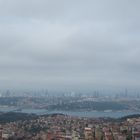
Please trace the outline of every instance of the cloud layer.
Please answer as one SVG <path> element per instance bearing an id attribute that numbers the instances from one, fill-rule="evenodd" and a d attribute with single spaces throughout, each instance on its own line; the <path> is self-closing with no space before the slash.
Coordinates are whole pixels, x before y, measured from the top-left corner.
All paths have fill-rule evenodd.
<path id="1" fill-rule="evenodd" d="M 128 87 L 135 88 L 139 88 L 140 78 L 140 18 L 139 0 L 116 0 L 118 1 L 110 0 L 97 0 L 99 1 L 91 0 L 72 0 L 68 1 L 64 0 L 18 0 L 0 0 L 0 88 L 45 88 L 63 90 L 67 89 L 72 90 L 76 90 L 100 88 L 124 88 Z"/>

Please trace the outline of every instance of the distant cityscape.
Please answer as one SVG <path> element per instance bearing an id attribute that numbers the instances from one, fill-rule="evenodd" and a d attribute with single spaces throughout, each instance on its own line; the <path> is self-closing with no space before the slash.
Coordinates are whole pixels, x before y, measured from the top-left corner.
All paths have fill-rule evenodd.
<path id="1" fill-rule="evenodd" d="M 13 92 L 9 90 L 1 92 L 0 101 L 0 107 L 8 107 L 18 107 L 20 111 L 20 109 L 30 108 L 39 109 L 53 110 L 74 111 L 94 111 L 92 110 L 101 111 L 111 111 L 128 110 L 139 111 L 140 109 L 140 93 L 136 92 L 132 94 L 126 89 L 121 93 L 112 93 L 114 94 L 106 93 L 102 93 L 98 91 L 95 91 L 91 93 L 75 93 L 77 92 L 61 93 L 53 94 L 48 92 L 48 90 L 33 91 L 23 92 Z"/>
<path id="2" fill-rule="evenodd" d="M 72 91 L 49 91 L 48 89 L 34 90 L 1 90 L 0 93 L 0 97 L 60 97 L 64 96 L 75 97 L 88 97 L 101 98 L 118 99 L 126 99 L 131 100 L 140 98 L 140 91 L 138 90 L 130 90 L 130 91 L 126 88 L 123 90 L 96 90 L 84 92 Z"/>

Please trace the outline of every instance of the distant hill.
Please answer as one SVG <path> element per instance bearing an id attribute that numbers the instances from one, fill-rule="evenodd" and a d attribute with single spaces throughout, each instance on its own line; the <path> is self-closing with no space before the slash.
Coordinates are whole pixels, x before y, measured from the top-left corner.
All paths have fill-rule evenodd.
<path id="1" fill-rule="evenodd" d="M 120 118 L 120 120 L 125 120 L 129 118 L 139 118 L 140 116 L 140 114 L 135 114 L 126 116 Z"/>
<path id="2" fill-rule="evenodd" d="M 19 113 L 9 112 L 7 113 L 1 113 L 0 116 L 0 123 L 4 123 L 17 121 L 22 120 L 22 121 L 27 120 L 36 119 L 38 116 L 34 114 Z"/>
<path id="3" fill-rule="evenodd" d="M 53 109 L 60 110 L 66 110 L 70 111 L 73 110 L 71 111 L 84 110 L 96 110 L 100 111 L 107 110 L 121 110 L 128 109 L 128 106 L 121 103 L 115 102 L 110 102 L 106 101 L 105 103 L 105 101 L 103 102 L 87 101 L 82 101 L 84 102 L 80 102 L 66 103 L 60 104 L 49 106 L 49 109 L 55 110 Z"/>

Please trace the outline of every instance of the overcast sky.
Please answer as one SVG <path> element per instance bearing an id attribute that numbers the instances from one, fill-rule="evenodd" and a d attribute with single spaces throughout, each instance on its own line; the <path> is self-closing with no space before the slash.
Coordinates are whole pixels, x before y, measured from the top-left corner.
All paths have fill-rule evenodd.
<path id="1" fill-rule="evenodd" d="M 80 90 L 112 88 L 114 89 L 127 88 L 140 88 L 140 0 L 0 0 L 0 88 L 11 89 L 9 88 L 21 89 L 28 88 L 32 89 L 37 88 L 47 88 L 51 90 Z"/>

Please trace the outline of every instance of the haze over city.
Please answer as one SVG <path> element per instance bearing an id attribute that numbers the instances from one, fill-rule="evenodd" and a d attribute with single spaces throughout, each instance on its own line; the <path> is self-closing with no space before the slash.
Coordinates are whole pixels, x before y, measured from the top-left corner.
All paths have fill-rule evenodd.
<path id="1" fill-rule="evenodd" d="M 121 90 L 126 88 L 139 90 L 140 76 L 140 30 L 140 7 L 139 9 L 140 1 L 138 0 L 115 0 L 117 1 L 109 0 L 97 0 L 99 1 L 91 0 L 68 0 L 70 1 L 62 0 L 23 0 L 25 1 L 17 0 L 0 0 L 0 89 L 38 89 L 47 88 L 50 90 L 76 90 L 80 91 L 96 89 L 106 89 Z"/>
<path id="2" fill-rule="evenodd" d="M 0 0 L 0 140 L 140 140 L 140 0 Z"/>

